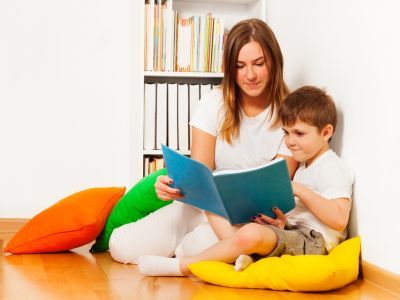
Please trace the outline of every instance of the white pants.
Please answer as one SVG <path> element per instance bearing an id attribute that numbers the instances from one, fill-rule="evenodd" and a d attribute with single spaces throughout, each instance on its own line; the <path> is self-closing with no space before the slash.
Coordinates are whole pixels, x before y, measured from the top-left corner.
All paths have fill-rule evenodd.
<path id="1" fill-rule="evenodd" d="M 173 256 L 176 250 L 176 256 L 190 255 L 197 254 L 217 242 L 219 240 L 211 228 L 203 211 L 192 206 L 176 201 L 171 204 L 164 207 L 135 222 L 124 225 L 114 230 L 110 237 L 109 246 L 111 255 L 113 259 L 119 262 L 136 264 L 138 256 L 145 255 Z"/>

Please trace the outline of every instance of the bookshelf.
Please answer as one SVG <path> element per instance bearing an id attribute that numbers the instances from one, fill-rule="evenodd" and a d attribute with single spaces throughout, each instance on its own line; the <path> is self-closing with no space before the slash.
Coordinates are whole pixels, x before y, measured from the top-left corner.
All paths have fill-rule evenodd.
<path id="1" fill-rule="evenodd" d="M 157 141 L 154 141 L 154 147 L 150 148 L 146 146 L 146 136 L 148 141 L 148 137 L 146 133 L 146 128 L 149 118 L 144 116 L 148 113 L 145 102 L 146 93 L 146 89 L 155 85 L 156 95 L 159 88 L 165 89 L 165 84 L 167 87 L 167 93 L 169 93 L 169 88 L 176 85 L 178 89 L 187 84 L 189 89 L 197 84 L 200 90 L 199 97 L 201 97 L 203 85 L 207 88 L 217 85 L 222 81 L 223 75 L 221 72 L 187 72 L 165 71 L 151 71 L 137 70 L 137 66 L 133 66 L 134 72 L 133 80 L 135 80 L 132 86 L 133 101 L 132 110 L 133 111 L 132 120 L 133 141 L 132 146 L 133 178 L 135 182 L 145 175 L 144 169 L 148 162 L 145 158 L 152 158 L 159 159 L 162 155 L 161 150 L 156 148 Z M 193 16 L 205 16 L 210 13 L 213 17 L 222 19 L 224 28 L 229 30 L 234 24 L 241 20 L 255 17 L 266 21 L 267 5 L 266 0 L 170 0 L 173 10 L 177 11 L 181 18 L 189 18 Z M 134 8 L 142 12 L 141 21 L 142 27 L 136 29 L 140 34 L 140 38 L 136 42 L 134 53 L 136 60 L 140 66 L 144 66 L 146 62 L 145 47 L 145 0 L 137 1 Z M 183 149 L 178 148 L 177 150 L 184 155 L 190 155 L 190 147 Z M 168 109 L 166 105 L 162 105 L 162 110 Z M 155 116 L 153 122 L 157 123 L 157 116 Z M 155 123 L 154 128 L 158 128 Z"/>
<path id="2" fill-rule="evenodd" d="M 163 77 L 184 78 L 221 78 L 223 77 L 223 73 L 208 72 L 172 72 L 152 71 L 144 71 L 144 76 L 145 78 L 158 77 Z"/>

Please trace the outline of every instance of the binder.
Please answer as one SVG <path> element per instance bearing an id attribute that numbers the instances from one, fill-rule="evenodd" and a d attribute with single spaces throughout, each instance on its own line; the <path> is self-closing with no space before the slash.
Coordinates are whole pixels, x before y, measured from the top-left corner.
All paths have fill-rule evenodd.
<path id="1" fill-rule="evenodd" d="M 167 140 L 167 83 L 161 83 L 163 84 L 158 83 L 157 85 L 156 116 L 157 114 L 156 121 L 156 149 L 161 149 L 161 144 L 166 144 Z"/>
<path id="2" fill-rule="evenodd" d="M 190 97 L 189 106 L 189 123 L 191 121 L 196 108 L 196 106 L 200 98 L 200 88 L 198 84 L 193 84 L 195 85 L 189 85 L 189 99 Z M 192 132 L 190 126 L 189 127 L 189 148 L 191 148 L 192 134 Z"/>
<path id="3" fill-rule="evenodd" d="M 207 95 L 212 89 L 212 85 L 210 84 L 201 84 L 200 87 L 200 96 L 201 98 Z"/>
<path id="4" fill-rule="evenodd" d="M 155 150 L 155 133 L 156 127 L 155 129 L 156 109 L 156 84 L 151 84 L 145 83 L 144 90 L 144 138 L 143 145 L 145 150 Z"/>
<path id="5" fill-rule="evenodd" d="M 177 84 L 168 84 L 168 128 L 167 143 L 170 148 L 174 149 L 178 149 L 178 105 Z"/>
<path id="6" fill-rule="evenodd" d="M 188 96 L 189 90 L 187 84 L 179 84 L 178 87 L 178 149 L 186 152 L 189 148 L 189 104 L 188 105 L 189 100 Z"/>

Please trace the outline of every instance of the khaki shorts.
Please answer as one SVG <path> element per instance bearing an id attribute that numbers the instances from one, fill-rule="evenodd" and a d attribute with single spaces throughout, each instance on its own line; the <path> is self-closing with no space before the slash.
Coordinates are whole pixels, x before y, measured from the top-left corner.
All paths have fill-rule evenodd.
<path id="1" fill-rule="evenodd" d="M 280 256 L 285 254 L 289 255 L 293 255 L 318 254 L 318 255 L 327 254 L 325 246 L 325 242 L 322 234 L 316 231 L 304 226 L 298 225 L 294 225 L 286 224 L 285 229 L 281 229 L 274 226 L 268 225 L 264 225 L 274 231 L 278 239 L 277 246 L 267 257 L 276 256 Z"/>

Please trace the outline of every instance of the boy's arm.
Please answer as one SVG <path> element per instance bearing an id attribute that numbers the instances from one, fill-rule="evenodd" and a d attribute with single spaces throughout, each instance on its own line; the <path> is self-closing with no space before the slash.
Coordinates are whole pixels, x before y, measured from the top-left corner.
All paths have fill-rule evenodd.
<path id="1" fill-rule="evenodd" d="M 317 218 L 323 223 L 333 229 L 341 232 L 345 229 L 348 223 L 351 206 L 351 201 L 347 198 L 327 199 L 319 195 L 305 186 L 296 182 L 292 182 L 292 185 L 295 196 L 297 196 L 316 218 Z"/>
<path id="2" fill-rule="evenodd" d="M 294 161 L 293 157 L 280 154 L 277 154 L 275 158 L 282 157 L 280 158 L 284 158 L 287 164 L 288 169 L 290 178 L 292 179 L 299 165 L 299 164 L 295 159 Z"/>

